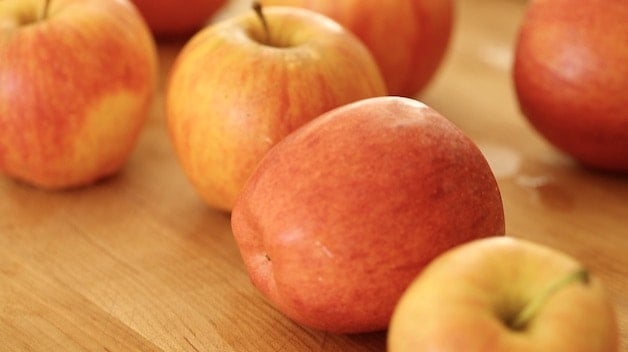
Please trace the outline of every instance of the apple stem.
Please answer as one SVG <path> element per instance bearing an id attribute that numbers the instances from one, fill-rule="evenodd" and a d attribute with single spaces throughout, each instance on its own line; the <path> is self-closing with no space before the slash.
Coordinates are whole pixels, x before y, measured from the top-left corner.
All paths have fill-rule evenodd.
<path id="1" fill-rule="evenodd" d="M 49 8 L 51 0 L 45 0 L 44 3 L 43 12 L 42 10 L 41 20 L 45 20 L 48 16 Z"/>
<path id="2" fill-rule="evenodd" d="M 571 273 L 550 285 L 547 289 L 528 303 L 518 314 L 509 326 L 513 329 L 519 331 L 524 330 L 530 322 L 537 314 L 540 309 L 551 296 L 564 287 L 574 282 L 580 282 L 585 285 L 589 283 L 589 272 L 585 269 L 581 268 Z"/>
<path id="3" fill-rule="evenodd" d="M 270 32 L 267 20 L 263 12 L 263 8 L 262 4 L 258 1 L 254 1 L 252 7 L 254 11 L 260 20 L 264 29 L 265 33 L 265 44 L 270 45 L 271 42 L 270 37 Z"/>

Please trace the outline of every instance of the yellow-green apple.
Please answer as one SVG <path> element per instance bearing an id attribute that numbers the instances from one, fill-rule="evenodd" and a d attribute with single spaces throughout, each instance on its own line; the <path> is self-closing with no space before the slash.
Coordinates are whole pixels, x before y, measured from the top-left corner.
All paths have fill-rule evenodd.
<path id="1" fill-rule="evenodd" d="M 343 0 L 336 1 L 321 0 L 262 0 L 265 5 L 280 5 L 304 7 L 324 14 L 334 19 L 357 35 L 372 52 L 382 72 L 391 95 L 414 96 L 423 90 L 437 72 L 444 58 L 450 39 L 454 22 L 454 0 Z"/>
<path id="2" fill-rule="evenodd" d="M 436 351 L 443 352 L 520 352 L 541 351 L 564 352 L 617 352 L 619 335 L 615 313 L 599 279 L 592 275 L 574 258 L 556 249 L 524 240 L 507 237 L 478 239 L 459 246 L 440 255 L 413 281 L 396 306 L 388 333 L 388 352 Z"/>
<path id="3" fill-rule="evenodd" d="M 361 99 L 386 94 L 385 85 L 376 64 L 368 51 L 360 41 L 336 23 L 322 15 L 304 9 L 271 7 L 256 15 L 253 11 L 215 23 L 195 35 L 178 56 L 172 69 L 167 91 L 167 111 L 170 134 L 183 168 L 194 186 L 210 206 L 229 211 L 247 179 L 259 161 L 273 145 L 306 122 L 335 107 Z"/>
<path id="4" fill-rule="evenodd" d="M 628 0 L 581 0 L 576 5 L 571 0 L 536 0 L 531 2 L 522 22 L 516 48 L 514 67 L 514 81 L 521 110 L 535 129 L 552 144 L 589 167 L 628 173 Z"/>
<path id="5" fill-rule="evenodd" d="M 291 134 L 269 151 L 247 183 L 232 212 L 232 229 L 252 283 L 284 314 L 303 325 L 331 332 L 353 333 L 379 330 L 387 327 L 396 302 L 409 284 L 428 262 L 447 249 L 476 238 L 504 234 L 504 219 L 501 197 L 494 177 L 485 159 L 474 143 L 452 123 L 433 109 L 413 99 L 397 97 L 375 97 L 345 105 L 320 116 Z"/>
<path id="6" fill-rule="evenodd" d="M 133 5 L 125 0 L 2 0 L 0 7 L 0 172 L 42 188 L 61 189 L 86 185 L 118 171 L 126 161 L 133 149 L 146 117 L 156 85 L 157 59 L 155 45 L 148 27 Z"/>
<path id="7" fill-rule="evenodd" d="M 143 15 L 152 31 L 159 37 L 171 37 L 188 36 L 205 26 L 218 9 L 219 10 L 228 0 L 187 0 L 183 2 L 179 0 L 132 0 Z"/>

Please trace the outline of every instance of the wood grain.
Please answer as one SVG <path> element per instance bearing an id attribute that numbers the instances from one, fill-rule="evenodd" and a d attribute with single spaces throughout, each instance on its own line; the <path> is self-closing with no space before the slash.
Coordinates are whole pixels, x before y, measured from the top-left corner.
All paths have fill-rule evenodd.
<path id="1" fill-rule="evenodd" d="M 44 192 L 5 178 L 0 179 L 0 351 L 385 351 L 385 332 L 362 335 L 333 335 L 302 328 L 275 311 L 249 283 L 230 230 L 229 215 L 212 210 L 200 200 L 181 171 L 167 136 L 163 106 L 163 93 L 159 94 L 139 144 L 121 174 L 87 188 L 65 192 Z M 508 234 L 550 245 L 577 257 L 602 279 L 617 310 L 622 332 L 622 351 L 628 350 L 628 185 L 627 177 L 599 173 L 582 168 L 547 144 L 529 127 L 518 110 L 510 76 L 514 39 L 526 2 L 510 0 L 459 0 L 455 35 L 449 54 L 433 84 L 419 98 L 461 126 L 483 149 L 499 181 L 505 207 Z M 160 43 L 162 89 L 171 63 L 183 43 Z M 240 10 L 243 1 L 233 3 L 226 14 Z"/>

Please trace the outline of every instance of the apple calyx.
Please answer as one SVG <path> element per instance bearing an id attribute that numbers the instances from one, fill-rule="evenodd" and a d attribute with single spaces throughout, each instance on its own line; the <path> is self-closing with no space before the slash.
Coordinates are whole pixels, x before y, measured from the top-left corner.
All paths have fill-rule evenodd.
<path id="1" fill-rule="evenodd" d="M 572 272 L 571 272 L 559 280 L 553 283 L 528 303 L 515 317 L 512 321 L 508 323 L 508 327 L 516 331 L 522 331 L 526 329 L 529 324 L 534 318 L 548 299 L 561 289 L 575 282 L 580 282 L 584 285 L 589 284 L 589 273 L 585 268 L 580 268 Z"/>
<path id="2" fill-rule="evenodd" d="M 252 8 L 256 14 L 262 24 L 265 34 L 265 39 L 263 43 L 270 46 L 271 44 L 270 32 L 267 20 L 263 12 L 263 8 L 262 4 L 258 1 L 254 1 L 252 5 Z"/>

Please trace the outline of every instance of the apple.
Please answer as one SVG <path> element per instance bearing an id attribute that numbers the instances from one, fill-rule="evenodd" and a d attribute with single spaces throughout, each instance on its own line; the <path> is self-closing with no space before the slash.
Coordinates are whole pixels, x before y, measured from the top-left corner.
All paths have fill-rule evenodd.
<path id="1" fill-rule="evenodd" d="M 205 26 L 212 16 L 227 3 L 227 0 L 187 0 L 183 2 L 178 0 L 132 0 L 146 20 L 149 26 L 157 37 L 175 37 L 188 36 L 193 34 L 198 30 Z"/>
<path id="2" fill-rule="evenodd" d="M 388 352 L 428 351 L 451 352 L 457 351 L 476 352 L 530 352 L 534 351 L 575 352 L 618 352 L 619 334 L 615 313 L 600 281 L 590 273 L 574 258 L 558 250 L 525 240 L 505 237 L 476 240 L 456 247 L 440 255 L 413 281 L 396 306 L 388 333 Z"/>
<path id="3" fill-rule="evenodd" d="M 523 19 L 517 41 L 513 73 L 517 96 L 522 112 L 536 130 L 555 147 L 578 160 L 584 165 L 596 169 L 624 172 L 628 171 L 628 28 L 628 0 L 582 0 L 575 6 L 571 0 L 531 1 Z"/>
<path id="4" fill-rule="evenodd" d="M 259 7 L 254 11 L 220 21 L 197 33 L 180 52 L 171 71 L 166 98 L 168 122 L 171 138 L 185 172 L 198 192 L 211 207 L 230 211 L 245 182 L 259 161 L 272 146 L 306 122 L 331 109 L 360 99 L 388 94 L 382 77 L 370 53 L 356 37 L 328 18 L 304 9 L 272 7 L 263 10 Z"/>
<path id="5" fill-rule="evenodd" d="M 337 21 L 357 35 L 372 52 L 382 72 L 390 94 L 412 97 L 421 92 L 436 74 L 443 60 L 450 41 L 454 20 L 454 0 L 346 0 L 340 1 L 318 0 L 263 0 L 264 5 L 279 5 L 304 7 L 324 14 Z"/>
<path id="6" fill-rule="evenodd" d="M 248 181 L 232 212 L 232 230 L 251 281 L 278 310 L 301 325 L 336 333 L 357 333 L 386 329 L 399 297 L 424 266 L 443 251 L 470 240 L 504 234 L 504 214 L 498 186 L 487 162 L 475 144 L 456 126 L 433 109 L 413 99 L 398 97 L 375 97 L 345 105 L 320 116 L 289 135 L 268 152 Z"/>
<path id="7" fill-rule="evenodd" d="M 63 189 L 83 186 L 115 173 L 123 166 L 132 151 L 148 113 L 156 87 L 157 75 L 157 58 L 155 45 L 150 32 L 142 18 L 130 2 L 123 0 L 2 0 L 0 4 L 0 127 L 0 172 L 38 187 L 49 189 Z"/>

